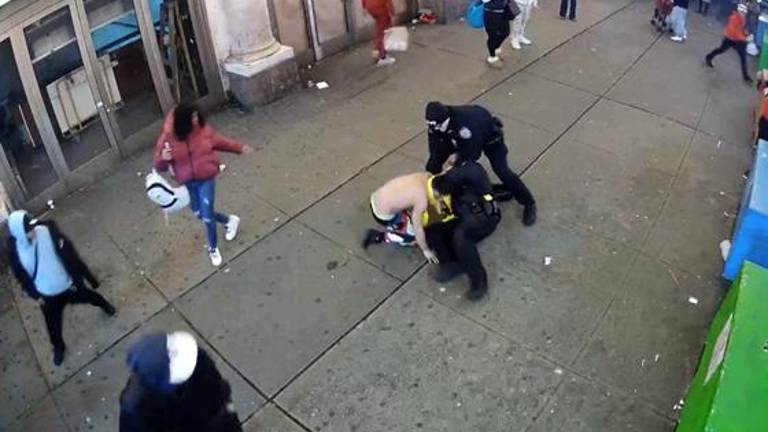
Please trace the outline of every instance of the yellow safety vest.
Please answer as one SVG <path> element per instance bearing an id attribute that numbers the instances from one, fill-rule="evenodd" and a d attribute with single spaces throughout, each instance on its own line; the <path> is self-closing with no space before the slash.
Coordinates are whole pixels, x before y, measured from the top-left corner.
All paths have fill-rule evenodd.
<path id="1" fill-rule="evenodd" d="M 457 218 L 453 213 L 450 195 L 446 196 L 444 195 L 436 196 L 432 186 L 432 182 L 435 176 L 431 176 L 428 180 L 427 185 L 427 199 L 428 201 L 427 210 L 422 213 L 422 226 L 426 228 L 427 226 L 438 223 L 444 223 Z"/>

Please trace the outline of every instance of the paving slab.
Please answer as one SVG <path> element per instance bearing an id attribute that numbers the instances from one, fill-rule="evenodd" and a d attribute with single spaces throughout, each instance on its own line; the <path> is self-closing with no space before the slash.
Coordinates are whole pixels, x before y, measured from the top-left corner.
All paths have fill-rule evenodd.
<path id="1" fill-rule="evenodd" d="M 599 235 L 623 242 L 639 248 L 660 212 L 674 177 L 652 166 L 636 165 L 620 166 L 615 162 L 621 159 L 617 154 L 576 140 L 567 138 L 561 140 L 534 165 L 524 178 L 529 187 L 536 193 L 540 219 L 556 221 L 567 226 L 576 226 Z"/>
<path id="2" fill-rule="evenodd" d="M 530 124 L 501 115 L 498 116 L 504 125 L 505 142 L 509 150 L 508 161 L 512 169 L 518 173 L 530 165 L 556 138 L 555 134 Z M 399 152 L 420 162 L 423 166 L 429 157 L 427 134 L 424 132 L 400 147 Z M 485 157 L 480 160 L 488 168 Z M 489 174 L 493 177 L 492 171 L 488 170 Z"/>
<path id="3" fill-rule="evenodd" d="M 610 98 L 651 111 L 659 115 L 673 119 L 691 127 L 695 127 L 704 109 L 715 73 L 703 64 L 705 55 L 718 44 L 719 38 L 708 34 L 701 34 L 687 40 L 685 44 L 677 44 L 665 38 L 659 39 L 638 62 L 618 83 L 609 93 Z M 649 25 L 648 32 L 654 32 Z"/>
<path id="4" fill-rule="evenodd" d="M 674 431 L 674 424 L 650 409 L 636 398 L 615 389 L 601 385 L 573 374 L 568 373 L 563 384 L 533 426 L 527 430 L 531 432 L 581 432 L 604 431 L 650 432 Z"/>
<path id="5" fill-rule="evenodd" d="M 722 191 L 731 196 L 740 197 L 745 183 L 743 173 L 751 168 L 754 151 L 750 145 L 733 143 L 709 135 L 705 133 L 697 132 L 691 144 L 680 173 L 680 179 L 688 183 L 696 183 L 707 189 L 718 191 Z"/>
<path id="6" fill-rule="evenodd" d="M 189 331 L 195 336 L 199 345 L 209 353 L 222 375 L 232 385 L 233 402 L 241 420 L 245 419 L 260 408 L 265 402 L 257 392 L 212 349 L 178 312 L 168 307 L 110 349 L 53 392 L 54 397 L 70 430 L 75 431 L 95 430 L 100 431 L 113 431 L 118 429 L 119 415 L 119 396 L 127 381 L 129 373 L 125 365 L 125 358 L 128 347 L 142 336 L 155 332 Z"/>
<path id="7" fill-rule="evenodd" d="M 423 271 L 410 283 L 437 301 L 508 337 L 542 353 L 564 364 L 572 361 L 605 310 L 637 253 L 616 242 L 570 228 L 565 228 L 547 221 L 542 221 L 529 228 L 523 226 L 517 216 L 508 217 L 506 206 L 503 221 L 494 234 L 481 243 L 480 252 L 489 275 L 490 293 L 488 299 L 479 303 L 467 301 L 464 295 L 469 285 L 465 276 L 447 284 L 436 283 Z M 549 257 L 553 263 L 548 266 L 544 264 L 545 257 Z"/>
<path id="8" fill-rule="evenodd" d="M 540 128 L 558 135 L 563 132 L 586 111 L 595 102 L 596 97 L 586 92 L 526 73 L 520 73 L 477 100 L 478 104 L 484 106 L 493 112 L 534 125 Z"/>
<path id="9" fill-rule="evenodd" d="M 112 233 L 114 240 L 133 263 L 167 298 L 173 299 L 202 281 L 216 271 L 208 258 L 206 237 L 203 224 L 186 208 L 181 213 L 166 217 L 157 209 L 141 222 L 125 227 Z M 223 173 L 217 187 L 216 211 L 241 215 L 240 230 L 237 239 L 231 242 L 225 241 L 223 228 L 219 227 L 219 247 L 226 263 L 253 243 L 285 222 L 288 217 L 273 206 L 253 195 L 252 188 L 247 185 L 252 179 L 251 174 L 244 174 L 234 170 Z"/>
<path id="10" fill-rule="evenodd" d="M 86 364 L 92 360 L 167 304 L 165 298 L 136 270 L 131 268 L 115 245 L 103 233 L 93 232 L 91 236 L 79 241 L 75 238 L 75 244 L 86 262 L 93 265 L 93 272 L 102 284 L 97 291 L 117 308 L 117 315 L 113 318 L 108 317 L 99 309 L 90 305 L 70 305 L 65 308 L 63 324 L 63 336 L 67 348 L 63 364 L 57 367 L 53 364 L 51 346 L 43 315 L 37 303 L 26 296 L 20 289 L 16 290 L 18 306 L 31 343 L 46 379 L 52 387 L 60 384 Z"/>
<path id="11" fill-rule="evenodd" d="M 372 219 L 370 207 L 370 195 L 387 181 L 398 176 L 424 170 L 422 165 L 395 152 L 377 163 L 301 215 L 299 220 L 350 251 L 354 254 L 362 257 L 389 274 L 403 280 L 408 279 L 425 261 L 418 248 L 404 248 L 393 245 L 374 245 L 366 250 L 362 249 L 361 242 L 367 230 L 382 228 Z"/>
<path id="12" fill-rule="evenodd" d="M 703 131 L 746 148 L 752 145 L 752 139 L 754 127 L 754 108 L 760 105 L 758 94 L 754 86 L 747 85 L 740 81 L 733 81 L 740 76 L 740 72 L 733 71 L 730 75 L 714 80 L 710 88 L 711 93 L 706 106 L 699 128 Z M 728 60 L 722 57 L 731 57 L 725 54 L 717 59 L 719 72 L 730 69 L 719 63 L 724 63 Z"/>
<path id="13" fill-rule="evenodd" d="M 669 416 L 676 415 L 671 408 L 683 396 L 695 370 L 711 319 L 718 306 L 722 294 L 718 282 L 669 267 L 656 259 L 640 255 L 624 284 L 624 291 L 611 306 L 605 318 L 575 366 L 589 375 L 650 403 L 660 412 Z M 698 304 L 690 304 L 689 297 L 697 298 Z"/>
<path id="14" fill-rule="evenodd" d="M 305 430 L 295 423 L 271 403 L 261 409 L 258 413 L 243 425 L 244 432 L 302 432 Z"/>
<path id="15" fill-rule="evenodd" d="M 561 377 L 554 373 L 555 365 L 455 314 L 409 288 L 404 289 L 291 385 L 278 398 L 278 403 L 312 431 L 365 431 L 374 432 L 414 430 L 435 431 L 504 431 L 524 429 L 554 390 Z"/>
<path id="16" fill-rule="evenodd" d="M 720 241 L 730 238 L 742 195 L 727 194 L 721 190 L 708 188 L 700 182 L 680 179 L 673 188 L 666 206 L 654 229 L 643 248 L 646 253 L 672 265 L 690 272 L 695 275 L 717 280 L 721 275 L 723 262 L 719 245 Z"/>
<path id="17" fill-rule="evenodd" d="M 275 393 L 389 294 L 399 282 L 301 224 L 293 221 L 236 259 L 230 266 L 178 301 L 177 306 L 215 347 L 240 371 L 269 396 Z"/>
<path id="18" fill-rule="evenodd" d="M 572 86 L 599 95 L 607 91 L 653 42 L 658 36 L 648 30 L 648 17 L 653 13 L 649 2 L 636 3 L 598 24 L 593 28 L 573 38 L 565 44 L 538 61 L 527 72 Z"/>
<path id="19" fill-rule="evenodd" d="M 49 431 L 54 432 L 66 431 L 67 427 L 62 418 L 51 396 L 47 395 L 32 411 L 21 417 L 15 422 L 8 427 L 7 432 Z"/>
<path id="20" fill-rule="evenodd" d="M 38 403 L 48 393 L 48 387 L 39 367 L 25 331 L 23 327 L 15 306 L 11 303 L 5 303 L 0 313 L 0 368 L 2 372 L 0 376 L 0 388 L 2 388 L 2 397 L 0 405 L 0 429 L 6 427 L 20 415 Z M 0 274 L 0 282 L 9 282 L 10 278 L 6 279 Z"/>
<path id="21" fill-rule="evenodd" d="M 568 132 L 567 137 L 581 141 L 610 152 L 614 158 L 613 163 L 628 170 L 638 166 L 652 168 L 670 175 L 676 175 L 686 150 L 694 134 L 693 130 L 679 124 L 640 110 L 608 100 L 603 99 L 591 110 L 581 118 L 577 124 Z"/>

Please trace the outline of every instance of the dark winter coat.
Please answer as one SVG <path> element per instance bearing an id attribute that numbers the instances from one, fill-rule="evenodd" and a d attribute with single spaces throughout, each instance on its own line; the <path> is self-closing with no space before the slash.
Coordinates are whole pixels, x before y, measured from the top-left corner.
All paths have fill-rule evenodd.
<path id="1" fill-rule="evenodd" d="M 231 389 L 229 383 L 222 378 L 213 361 L 204 350 L 200 348 L 194 373 L 185 383 L 178 386 L 169 393 L 153 390 L 144 384 L 141 377 L 135 373 L 131 375 L 121 395 L 120 402 L 120 432 L 242 432 L 242 427 L 231 403 Z"/>
<path id="2" fill-rule="evenodd" d="M 59 230 L 58 225 L 53 221 L 38 222 L 38 225 L 47 227 L 57 247 L 56 252 L 64 267 L 72 279 L 74 287 L 78 289 L 86 288 L 85 281 L 87 280 L 92 288 L 98 288 L 99 282 L 88 267 L 81 258 L 71 240 Z M 37 299 L 42 296 L 37 290 L 31 277 L 23 267 L 18 257 L 15 239 L 9 235 L 7 239 L 7 246 L 10 266 L 14 275 L 25 292 L 32 298 Z"/>
<path id="3" fill-rule="evenodd" d="M 466 105 L 462 106 L 446 106 L 450 114 L 450 122 L 446 133 L 430 127 L 428 131 L 428 138 L 430 157 L 426 167 L 427 171 L 436 174 L 442 171 L 442 163 L 453 153 L 457 153 L 460 161 L 464 160 L 475 161 L 479 159 L 484 148 L 495 140 L 501 132 L 501 123 L 485 108 L 475 105 Z"/>

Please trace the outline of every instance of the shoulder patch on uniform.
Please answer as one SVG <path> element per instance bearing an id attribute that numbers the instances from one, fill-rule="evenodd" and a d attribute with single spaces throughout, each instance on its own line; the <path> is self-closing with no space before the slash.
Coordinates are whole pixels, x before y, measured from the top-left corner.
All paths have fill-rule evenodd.
<path id="1" fill-rule="evenodd" d="M 470 129 L 466 127 L 462 127 L 459 131 L 459 136 L 463 139 L 467 140 L 472 138 L 472 133 Z"/>

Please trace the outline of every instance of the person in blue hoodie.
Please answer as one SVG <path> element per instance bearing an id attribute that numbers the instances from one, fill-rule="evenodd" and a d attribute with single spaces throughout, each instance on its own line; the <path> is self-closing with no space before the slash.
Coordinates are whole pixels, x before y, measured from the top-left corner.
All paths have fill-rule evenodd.
<path id="1" fill-rule="evenodd" d="M 120 398 L 119 432 L 242 432 L 242 427 L 232 404 L 230 384 L 220 375 L 215 363 L 205 351 L 200 348 L 192 335 L 183 331 L 169 333 L 157 333 L 143 336 L 128 349 L 127 364 L 131 374 Z"/>
<path id="2" fill-rule="evenodd" d="M 63 360 L 65 349 L 62 333 L 62 316 L 65 305 L 87 303 L 100 308 L 109 316 L 115 316 L 116 309 L 102 296 L 85 285 L 86 279 L 92 288 L 98 288 L 99 282 L 80 257 L 71 241 L 61 232 L 53 221 L 39 222 L 31 219 L 26 211 L 19 210 L 11 213 L 8 220 L 9 233 L 8 246 L 9 261 L 14 274 L 22 288 L 28 295 L 39 302 L 53 347 L 53 360 L 55 365 L 60 365 Z"/>

